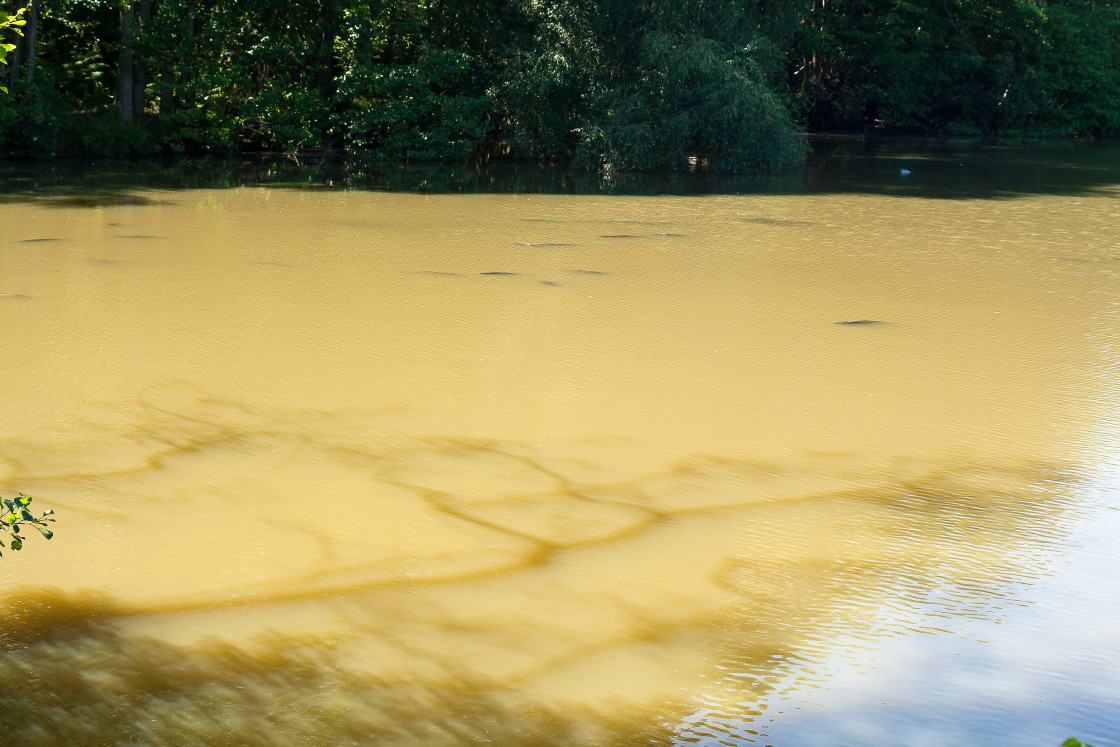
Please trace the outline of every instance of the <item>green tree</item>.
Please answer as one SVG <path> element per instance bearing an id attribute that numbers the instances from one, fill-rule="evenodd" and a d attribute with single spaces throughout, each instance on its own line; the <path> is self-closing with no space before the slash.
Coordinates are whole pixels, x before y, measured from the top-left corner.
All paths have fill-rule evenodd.
<path id="1" fill-rule="evenodd" d="M 1041 125 L 1047 133 L 1090 135 L 1095 137 L 1120 134 L 1120 6 L 1088 0 L 1067 0 L 1048 4 L 1043 29 L 1047 52 L 1039 66 L 1046 99 Z"/>
<path id="2" fill-rule="evenodd" d="M 446 5 L 373 5 L 355 1 L 342 9 L 338 86 L 334 125 L 349 152 L 391 160 L 419 159 L 424 160 L 460 159 L 476 151 L 490 128 L 487 115 L 492 104 L 480 85 L 475 55 L 465 34 L 459 34 L 447 26 Z"/>
<path id="3" fill-rule="evenodd" d="M 781 99 L 767 86 L 764 74 L 749 56 L 711 38 L 692 35 L 679 36 L 653 31 L 643 38 L 634 60 L 639 64 L 602 93 L 583 131 L 582 157 L 613 167 L 644 169 L 685 168 L 709 168 L 721 171 L 781 171 L 797 164 L 804 157 L 805 145 Z"/>
<path id="4" fill-rule="evenodd" d="M 650 0 L 641 4 L 622 0 L 600 0 L 592 21 L 599 51 L 599 63 L 581 127 L 580 156 L 588 162 L 637 169 L 702 167 L 734 171 L 779 171 L 801 162 L 805 151 L 804 139 L 798 134 L 783 91 L 774 87 L 781 65 L 766 37 L 766 27 L 784 28 L 783 23 L 768 23 L 767 10 L 758 4 L 740 0 L 715 5 L 701 0 Z"/>
<path id="5" fill-rule="evenodd" d="M 791 77 L 798 102 L 812 125 L 818 128 L 842 128 L 884 125 L 960 134 L 1110 135 L 1120 132 L 1120 6 L 1092 0 L 992 0 L 818 0 L 808 14 L 798 44 L 799 63 Z"/>

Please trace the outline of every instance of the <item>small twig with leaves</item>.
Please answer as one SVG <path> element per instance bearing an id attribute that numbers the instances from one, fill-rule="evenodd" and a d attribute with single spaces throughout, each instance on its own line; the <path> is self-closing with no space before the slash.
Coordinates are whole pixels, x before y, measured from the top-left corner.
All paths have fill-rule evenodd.
<path id="1" fill-rule="evenodd" d="M 22 17 L 27 8 L 21 8 L 16 11 L 14 15 L 9 15 L 5 13 L 0 13 L 0 30 L 7 28 L 17 35 L 22 36 L 23 32 L 19 27 L 23 26 L 26 22 Z M 7 53 L 16 49 L 15 45 L 8 43 L 0 42 L 0 64 L 6 63 L 6 59 Z M 0 88 L 0 91 L 7 92 L 6 88 Z"/>
<path id="2" fill-rule="evenodd" d="M 32 526 L 49 541 L 53 536 L 53 532 L 46 528 L 47 522 L 54 522 L 55 518 L 50 518 L 54 513 L 53 509 L 46 509 L 38 518 L 28 509 L 33 499 L 20 492 L 15 499 L 0 498 L 2 505 L 0 509 L 0 529 L 7 533 L 10 537 L 8 544 L 0 539 L 0 547 L 10 546 L 13 551 L 19 551 L 23 545 L 23 538 L 20 534 L 21 527 Z"/>

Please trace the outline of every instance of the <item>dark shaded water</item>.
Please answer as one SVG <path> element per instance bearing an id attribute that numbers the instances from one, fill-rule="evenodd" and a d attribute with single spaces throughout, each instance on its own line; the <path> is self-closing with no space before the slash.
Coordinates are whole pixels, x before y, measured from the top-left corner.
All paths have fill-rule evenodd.
<path id="1" fill-rule="evenodd" d="M 1084 195 L 1116 184 L 1120 170 L 1120 142 L 995 142 L 922 138 L 867 138 L 856 136 L 813 136 L 806 167 L 781 176 L 755 176 L 683 172 L 606 174 L 526 163 L 490 163 L 455 166 L 440 164 L 390 165 L 347 160 L 328 153 L 137 162 L 60 162 L 0 166 L 0 192 L 7 201 L 38 197 L 48 189 L 57 201 L 88 205 L 143 201 L 142 196 L 126 194 L 133 186 L 154 189 L 218 189 L 252 185 L 307 189 L 351 189 L 434 193 L 675 195 L 860 193 L 943 199 L 994 199 L 1035 194 Z"/>

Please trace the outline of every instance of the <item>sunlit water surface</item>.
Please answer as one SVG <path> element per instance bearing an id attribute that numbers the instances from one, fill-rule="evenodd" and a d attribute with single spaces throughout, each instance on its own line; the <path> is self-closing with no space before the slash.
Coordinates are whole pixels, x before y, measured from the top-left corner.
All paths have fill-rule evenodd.
<path id="1" fill-rule="evenodd" d="M 110 193 L 31 185 L 0 195 L 0 495 L 24 491 L 57 512 L 56 537 L 0 559 L 2 735 L 17 744 L 520 744 L 837 745 L 1056 744 L 1073 735 L 1101 746 L 1120 743 L 1118 327 L 1120 189 L 1094 171 L 1092 184 L 1022 185 L 1023 166 L 1002 186 L 981 153 L 922 184 L 922 161 L 834 162 L 855 187 L 731 195 L 455 194 L 237 186 L 222 189 L 120 188 Z M 950 199 L 955 178 L 968 199 Z"/>

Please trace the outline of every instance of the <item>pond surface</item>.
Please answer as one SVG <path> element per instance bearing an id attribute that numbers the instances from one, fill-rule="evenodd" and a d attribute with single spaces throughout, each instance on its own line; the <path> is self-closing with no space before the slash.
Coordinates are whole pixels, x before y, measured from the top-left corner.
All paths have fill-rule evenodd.
<path id="1" fill-rule="evenodd" d="M 235 168 L 208 182 L 167 170 L 5 171 L 0 203 L 0 495 L 27 492 L 59 515 L 52 542 L 34 539 L 1 560 L 0 732 L 20 744 L 827 745 L 1057 744 L 1072 735 L 1104 747 L 1120 736 L 1120 468 L 1120 151 L 1113 147 L 1003 148 L 823 141 L 805 173 L 766 183 L 683 175 L 648 187 L 543 171 L 533 183 L 467 173 L 430 190 L 431 173 L 398 172 L 411 186 L 373 175 Z"/>

